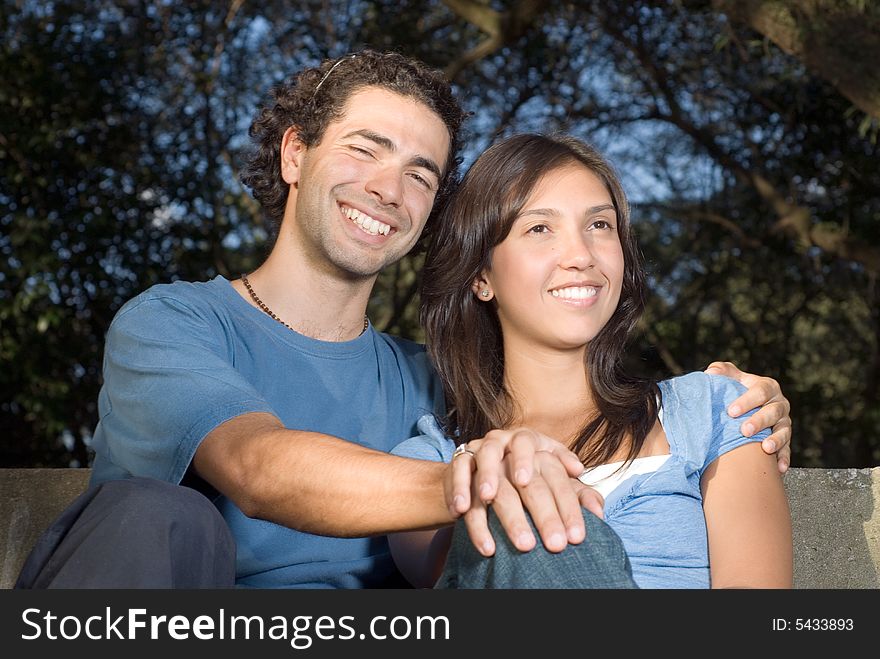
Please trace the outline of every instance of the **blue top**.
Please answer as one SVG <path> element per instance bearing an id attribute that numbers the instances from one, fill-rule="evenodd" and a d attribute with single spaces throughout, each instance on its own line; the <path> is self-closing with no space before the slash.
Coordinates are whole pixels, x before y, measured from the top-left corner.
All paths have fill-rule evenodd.
<path id="1" fill-rule="evenodd" d="M 702 507 L 700 483 L 704 471 L 719 456 L 749 442 L 761 442 L 769 433 L 768 429 L 749 438 L 740 435 L 739 426 L 752 412 L 734 420 L 726 412 L 728 405 L 746 389 L 727 377 L 695 372 L 684 376 L 660 382 L 663 414 L 662 424 L 670 447 L 670 458 L 656 471 L 630 476 L 609 493 L 605 501 L 605 520 L 620 536 L 631 562 L 634 580 L 642 588 L 708 588 L 710 584 L 707 533 Z M 426 416 L 419 420 L 419 429 L 423 434 L 405 441 L 392 450 L 394 454 L 435 461 L 450 461 L 455 444 L 444 436 L 433 416 Z"/>
<path id="2" fill-rule="evenodd" d="M 92 446 L 96 450 L 91 483 L 142 475 L 180 484 L 200 443 L 211 430 L 231 418 L 250 412 L 272 412 L 287 428 L 325 433 L 385 452 L 405 438 L 415 434 L 418 417 L 442 409 L 442 390 L 422 346 L 369 329 L 350 342 L 320 342 L 292 331 L 245 301 L 225 278 L 219 277 L 207 282 L 156 285 L 127 303 L 115 316 L 107 335 L 104 359 L 104 383 L 99 396 L 99 420 Z M 394 573 L 386 538 L 332 538 L 303 533 L 262 520 L 247 518 L 231 501 L 210 491 L 237 541 L 237 583 L 254 587 L 368 587 Z"/>

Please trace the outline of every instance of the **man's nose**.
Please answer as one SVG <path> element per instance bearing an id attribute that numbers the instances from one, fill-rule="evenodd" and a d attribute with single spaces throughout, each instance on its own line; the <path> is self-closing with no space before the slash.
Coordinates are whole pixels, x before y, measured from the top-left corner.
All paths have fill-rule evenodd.
<path id="1" fill-rule="evenodd" d="M 366 187 L 367 192 L 384 205 L 389 205 L 397 207 L 401 205 L 403 194 L 403 185 L 402 174 L 396 168 L 389 166 L 377 168 L 367 182 Z"/>

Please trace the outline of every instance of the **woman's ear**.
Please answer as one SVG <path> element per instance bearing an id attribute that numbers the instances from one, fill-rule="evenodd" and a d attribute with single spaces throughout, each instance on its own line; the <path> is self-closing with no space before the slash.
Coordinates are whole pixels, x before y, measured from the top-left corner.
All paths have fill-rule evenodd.
<path id="1" fill-rule="evenodd" d="M 282 138 L 280 149 L 281 162 L 280 167 L 283 180 L 290 185 L 296 186 L 298 184 L 302 161 L 306 147 L 299 139 L 297 127 L 293 126 L 286 130 Z"/>
<path id="2" fill-rule="evenodd" d="M 481 273 L 481 275 L 474 279 L 472 286 L 472 290 L 479 300 L 484 301 L 488 301 L 492 299 L 494 295 L 491 285 L 485 273 Z"/>

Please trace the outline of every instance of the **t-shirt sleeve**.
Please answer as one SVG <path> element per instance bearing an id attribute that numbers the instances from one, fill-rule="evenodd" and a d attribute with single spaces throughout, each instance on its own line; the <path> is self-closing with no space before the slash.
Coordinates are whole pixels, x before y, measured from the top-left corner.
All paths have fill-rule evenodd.
<path id="1" fill-rule="evenodd" d="M 418 428 L 423 434 L 408 439 L 395 446 L 390 452 L 396 456 L 439 462 L 449 462 L 452 458 L 452 454 L 455 448 L 454 442 L 446 438 L 433 415 L 423 415 L 418 422 Z"/>
<path id="2" fill-rule="evenodd" d="M 429 358 L 424 345 L 395 336 L 383 335 L 399 358 L 400 369 L 405 373 L 411 384 L 408 388 L 410 395 L 407 401 L 407 419 L 414 419 L 413 428 L 408 434 L 418 434 L 416 426 L 420 419 L 434 415 L 443 415 L 445 411 L 445 399 L 441 381 Z"/>
<path id="3" fill-rule="evenodd" d="M 112 466 L 106 471 L 137 476 L 146 476 L 177 483 L 181 481 L 199 444 L 208 433 L 223 422 L 249 412 L 274 412 L 268 404 L 234 367 L 221 321 L 208 310 L 170 296 L 134 299 L 117 314 L 106 336 L 104 363 L 104 384 L 100 396 L 100 421 L 95 436 L 96 448 Z M 102 469 L 106 466 L 96 460 L 96 468 Z"/>
<path id="4" fill-rule="evenodd" d="M 737 418 L 730 417 L 727 413 L 728 406 L 737 398 L 746 391 L 745 387 L 733 379 L 716 375 L 706 375 L 710 389 L 711 409 L 714 420 L 713 434 L 703 467 L 703 471 L 715 460 L 722 455 L 747 443 L 760 442 L 770 434 L 769 429 L 765 429 L 749 437 L 742 435 L 740 428 L 747 418 L 753 415 L 758 408 L 751 410 Z"/>

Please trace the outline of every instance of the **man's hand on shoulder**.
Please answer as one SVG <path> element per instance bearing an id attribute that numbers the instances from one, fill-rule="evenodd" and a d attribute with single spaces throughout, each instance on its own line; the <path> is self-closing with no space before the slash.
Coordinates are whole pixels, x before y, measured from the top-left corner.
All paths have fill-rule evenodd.
<path id="1" fill-rule="evenodd" d="M 783 474 L 788 470 L 791 458 L 792 421 L 790 417 L 790 403 L 782 393 L 780 385 L 775 379 L 743 372 L 730 362 L 714 362 L 706 368 L 705 372 L 730 377 L 748 388 L 746 392 L 732 402 L 728 408 L 728 413 L 733 419 L 755 408 L 760 408 L 742 424 L 741 431 L 744 436 L 749 437 L 766 428 L 771 428 L 771 434 L 762 441 L 762 449 L 769 454 L 776 453 L 778 470 Z"/>

